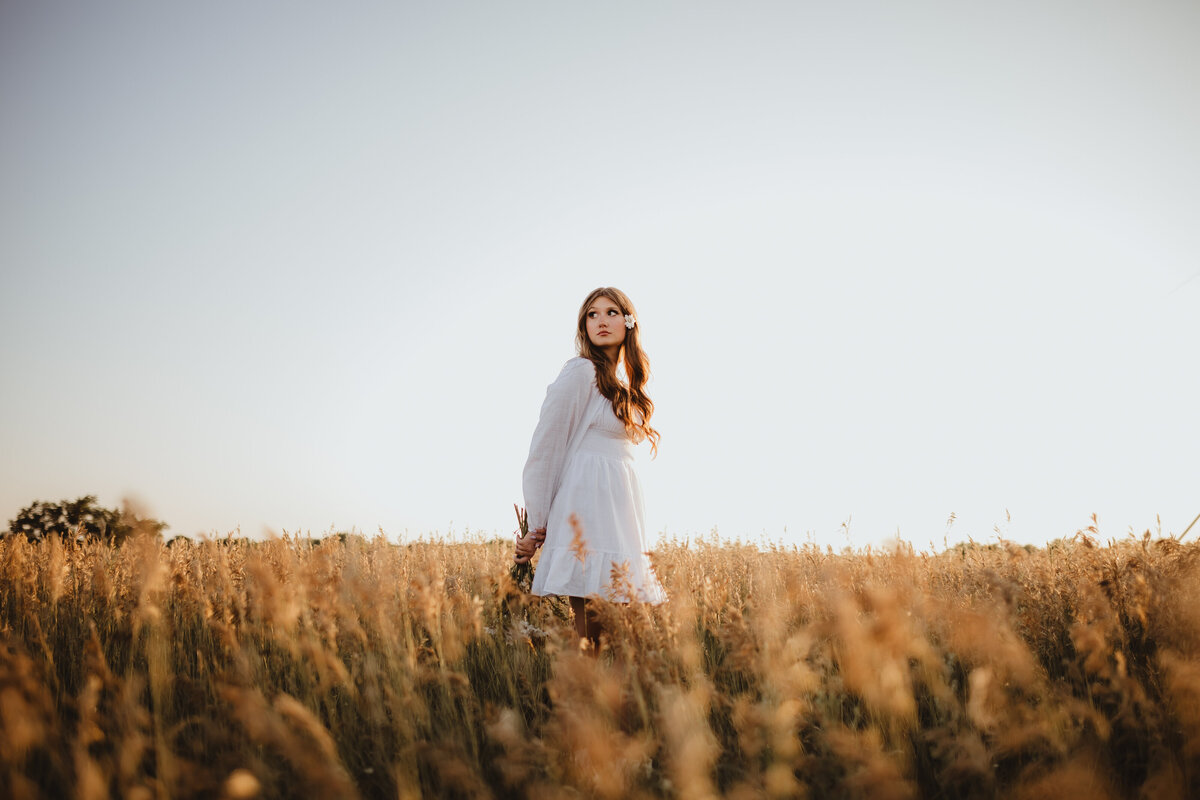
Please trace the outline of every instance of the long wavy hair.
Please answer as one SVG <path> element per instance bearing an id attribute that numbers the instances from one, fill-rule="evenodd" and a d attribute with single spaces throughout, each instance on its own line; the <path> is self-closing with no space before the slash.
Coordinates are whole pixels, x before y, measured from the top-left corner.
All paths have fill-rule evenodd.
<path id="1" fill-rule="evenodd" d="M 614 303 L 624 315 L 637 316 L 633 304 L 624 293 L 614 287 L 601 287 L 592 291 L 584 300 L 579 311 L 576 338 L 576 348 L 579 355 L 592 361 L 595 368 L 597 386 L 601 394 L 610 401 L 617 417 L 624 425 L 628 435 L 637 443 L 647 438 L 650 442 L 652 454 L 656 455 L 660 433 L 649 424 L 655 406 L 643 389 L 650 374 L 648 360 L 640 345 L 641 322 L 637 321 L 632 329 L 628 329 L 616 359 L 611 361 L 603 349 L 592 345 L 586 330 L 587 311 L 599 297 L 605 297 Z M 622 383 L 617 374 L 618 365 L 623 365 L 627 383 Z"/>

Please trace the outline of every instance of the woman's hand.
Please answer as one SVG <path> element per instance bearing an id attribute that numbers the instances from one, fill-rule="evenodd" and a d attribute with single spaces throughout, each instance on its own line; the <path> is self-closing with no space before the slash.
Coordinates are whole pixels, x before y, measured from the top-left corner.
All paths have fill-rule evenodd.
<path id="1" fill-rule="evenodd" d="M 520 564 L 527 563 L 533 556 L 537 548 L 543 544 L 546 532 L 545 527 L 529 531 L 527 536 L 517 538 L 514 559 L 515 562 Z"/>

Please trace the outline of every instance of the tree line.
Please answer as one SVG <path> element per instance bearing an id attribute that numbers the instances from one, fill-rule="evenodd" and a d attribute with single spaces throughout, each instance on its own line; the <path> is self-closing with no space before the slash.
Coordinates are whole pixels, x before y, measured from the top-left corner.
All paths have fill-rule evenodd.
<path id="1" fill-rule="evenodd" d="M 7 530 L 0 531 L 0 537 L 22 535 L 32 542 L 42 541 L 50 537 L 58 537 L 66 542 L 103 541 L 118 545 L 131 536 L 146 534 L 160 538 L 168 525 L 161 521 L 141 515 L 127 503 L 120 509 L 109 509 L 98 504 L 96 495 L 87 495 L 76 499 L 54 502 L 36 501 L 25 507 L 9 522 Z"/>

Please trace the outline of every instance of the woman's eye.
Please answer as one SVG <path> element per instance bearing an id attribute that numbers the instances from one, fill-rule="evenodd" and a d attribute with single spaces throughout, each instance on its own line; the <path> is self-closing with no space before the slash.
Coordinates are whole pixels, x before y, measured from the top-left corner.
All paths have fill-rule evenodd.
<path id="1" fill-rule="evenodd" d="M 617 313 L 615 309 L 610 309 L 608 313 L 611 316 L 615 315 Z"/>

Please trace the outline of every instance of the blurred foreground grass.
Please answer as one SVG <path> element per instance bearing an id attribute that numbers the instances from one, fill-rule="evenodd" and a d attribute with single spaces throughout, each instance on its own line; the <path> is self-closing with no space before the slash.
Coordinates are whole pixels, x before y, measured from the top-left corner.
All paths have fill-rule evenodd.
<path id="1" fill-rule="evenodd" d="M 1147 537 L 1098 546 L 1086 538 L 1036 551 L 1012 546 L 966 547 L 937 555 L 848 553 L 696 543 L 660 545 L 652 557 L 673 601 L 661 607 L 600 605 L 606 631 L 598 659 L 579 651 L 562 601 L 523 597 L 508 580 L 510 547 L 507 542 L 391 544 L 361 539 L 179 542 L 170 547 L 151 539 L 77 546 L 12 537 L 0 541 L 0 796 L 13 798 L 490 797 L 1129 798 L 1200 798 L 1200 547 Z"/>

